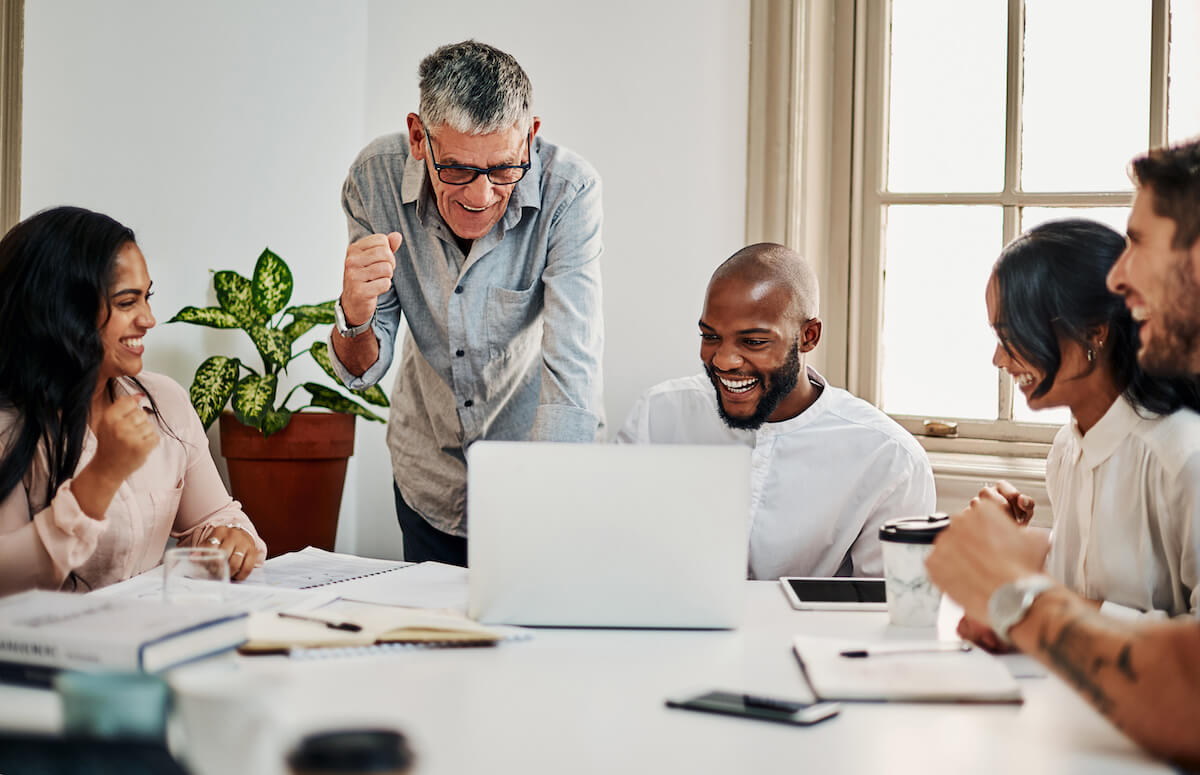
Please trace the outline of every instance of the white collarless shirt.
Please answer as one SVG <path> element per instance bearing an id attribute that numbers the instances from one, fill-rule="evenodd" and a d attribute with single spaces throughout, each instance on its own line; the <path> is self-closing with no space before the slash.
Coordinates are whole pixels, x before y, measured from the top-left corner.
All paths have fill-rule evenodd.
<path id="1" fill-rule="evenodd" d="M 927 456 L 913 437 L 879 410 L 843 390 L 827 385 L 821 376 L 809 368 L 808 378 L 824 389 L 815 402 L 798 416 L 778 423 L 765 423 L 755 431 L 731 429 L 719 416 L 715 391 L 706 374 L 666 381 L 650 389 L 638 400 L 615 439 L 621 443 L 744 444 L 752 449 L 751 505 L 749 515 L 749 578 L 775 579 L 781 576 L 883 576 L 878 531 L 883 522 L 894 517 L 929 514 L 935 507 L 935 486 Z"/>
<path id="2" fill-rule="evenodd" d="M 1046 570 L 1081 596 L 1105 601 L 1104 611 L 1116 613 L 1114 605 L 1143 612 L 1160 611 L 1172 616 L 1196 611 L 1200 598 L 1197 582 L 1197 558 L 1200 553 L 1200 415 L 1186 409 L 1164 416 L 1142 417 L 1124 397 L 1118 399 L 1094 427 L 1082 436 L 1073 420 L 1058 432 L 1047 460 L 1047 488 L 1055 516 Z"/>

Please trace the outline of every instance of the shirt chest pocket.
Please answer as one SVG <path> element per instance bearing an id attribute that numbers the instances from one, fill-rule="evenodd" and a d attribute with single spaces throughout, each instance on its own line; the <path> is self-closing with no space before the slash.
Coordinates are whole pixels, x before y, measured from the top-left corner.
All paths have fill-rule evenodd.
<path id="1" fill-rule="evenodd" d="M 543 302 L 543 291 L 540 283 L 535 283 L 532 287 L 524 290 L 516 290 L 500 287 L 488 288 L 485 324 L 490 359 L 510 358 L 515 354 L 523 352 L 537 340 L 541 329 L 539 316 Z"/>
<path id="2" fill-rule="evenodd" d="M 183 485 L 172 487 L 157 487 L 148 491 L 150 511 L 156 523 L 165 524 L 169 526 L 173 525 L 179 508 L 183 491 Z"/>

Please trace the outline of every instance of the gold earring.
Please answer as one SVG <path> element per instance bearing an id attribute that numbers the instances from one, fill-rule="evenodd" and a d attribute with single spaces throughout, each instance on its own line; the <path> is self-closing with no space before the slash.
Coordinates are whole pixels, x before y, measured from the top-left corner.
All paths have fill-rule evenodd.
<path id="1" fill-rule="evenodd" d="M 1093 363 L 1095 359 L 1095 354 L 1093 348 L 1089 347 L 1086 352 L 1086 358 L 1089 363 Z"/>

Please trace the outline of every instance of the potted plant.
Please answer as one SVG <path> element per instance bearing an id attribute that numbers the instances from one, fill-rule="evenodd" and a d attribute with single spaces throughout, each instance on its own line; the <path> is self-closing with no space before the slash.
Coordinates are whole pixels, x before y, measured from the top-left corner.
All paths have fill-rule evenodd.
<path id="1" fill-rule="evenodd" d="M 262 359 L 261 371 L 237 357 L 215 355 L 206 359 L 196 371 L 188 394 L 206 429 L 219 417 L 222 454 L 228 463 L 232 496 L 239 500 L 274 555 L 311 545 L 332 550 L 348 458 L 353 452 L 354 416 L 384 423 L 385 419 L 334 388 L 310 381 L 295 385 L 280 400 L 280 377 L 296 359 L 308 354 L 339 387 L 326 343 L 319 340 L 296 353 L 296 342 L 316 327 L 334 323 L 333 300 L 313 305 L 288 306 L 295 282 L 287 264 L 268 248 L 259 255 L 251 279 L 232 271 L 217 271 L 212 276 L 218 307 L 185 307 L 168 321 L 246 331 Z M 367 389 L 347 391 L 370 404 L 386 407 L 389 401 L 377 385 Z M 287 405 L 297 397 L 307 395 L 307 402 L 292 409 Z M 304 412 L 311 407 L 331 410 L 327 412 Z M 233 412 L 222 411 L 231 403 Z"/>

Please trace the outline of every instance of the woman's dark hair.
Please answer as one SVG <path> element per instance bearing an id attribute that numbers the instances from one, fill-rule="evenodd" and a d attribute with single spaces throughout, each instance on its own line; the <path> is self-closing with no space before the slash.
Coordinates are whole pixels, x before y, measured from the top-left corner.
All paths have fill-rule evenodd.
<path id="1" fill-rule="evenodd" d="M 40 443 L 44 443 L 48 467 L 47 503 L 61 483 L 72 476 L 79 461 L 104 350 L 98 328 L 107 317 L 107 299 L 119 250 L 135 240 L 132 230 L 107 216 L 77 207 L 59 207 L 40 212 L 15 226 L 0 242 L 0 328 L 9 344 L 0 349 L 0 408 L 14 410 L 18 417 L 5 440 L 0 469 L 0 499 L 8 495 L 29 469 Z"/>
<path id="2" fill-rule="evenodd" d="M 1104 224 L 1082 219 L 1069 219 L 1041 224 L 1007 244 L 992 270 L 999 301 L 996 329 L 1006 350 L 1040 370 L 1046 376 L 1033 392 L 1032 397 L 1044 396 L 1051 388 L 1062 364 L 1059 337 L 1073 341 L 1090 350 L 1097 327 L 1108 324 L 1104 346 L 1090 369 L 1107 364 L 1118 388 L 1135 407 L 1154 414 L 1166 414 L 1184 406 L 1200 412 L 1200 383 L 1191 378 L 1165 378 L 1148 375 L 1138 364 L 1138 328 L 1121 297 L 1107 290 L 1106 275 L 1126 247 L 1122 236 Z"/>

